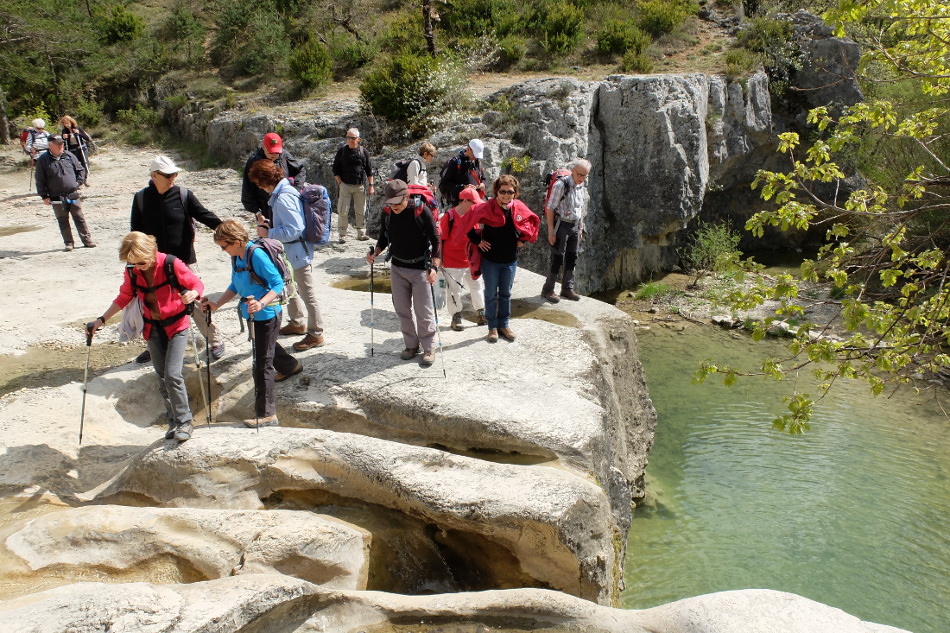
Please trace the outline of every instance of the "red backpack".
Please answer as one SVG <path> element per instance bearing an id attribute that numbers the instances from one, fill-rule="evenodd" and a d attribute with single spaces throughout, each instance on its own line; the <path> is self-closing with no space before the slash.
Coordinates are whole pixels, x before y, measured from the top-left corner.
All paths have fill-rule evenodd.
<path id="1" fill-rule="evenodd" d="M 543 214 L 545 209 L 549 208 L 548 202 L 549 202 L 554 184 L 559 180 L 564 180 L 565 190 L 566 192 L 569 185 L 567 180 L 571 175 L 571 170 L 562 168 L 546 173 L 544 180 L 544 183 L 546 187 L 546 193 L 542 210 Z"/>

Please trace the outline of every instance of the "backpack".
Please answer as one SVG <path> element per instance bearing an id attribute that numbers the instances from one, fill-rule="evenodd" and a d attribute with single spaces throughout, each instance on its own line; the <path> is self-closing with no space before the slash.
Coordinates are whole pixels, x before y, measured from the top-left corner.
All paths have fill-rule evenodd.
<path id="1" fill-rule="evenodd" d="M 145 189 L 141 189 L 134 194 L 134 204 L 139 213 L 144 213 L 144 195 Z M 188 189 L 183 186 L 179 186 L 181 201 L 183 209 L 187 210 L 187 201 Z M 191 223 L 194 223 L 193 218 Z"/>
<path id="2" fill-rule="evenodd" d="M 258 238 L 249 241 L 246 252 L 246 261 L 247 267 L 237 267 L 237 257 L 232 257 L 232 268 L 234 272 L 248 272 L 252 282 L 266 289 L 266 282 L 253 270 L 252 259 L 254 251 L 259 248 L 263 249 L 266 254 L 277 269 L 285 286 L 278 296 L 279 305 L 285 305 L 296 294 L 293 282 L 292 269 L 285 255 L 283 244 L 277 240 L 270 238 Z"/>
<path id="3" fill-rule="evenodd" d="M 421 159 L 415 157 L 410 159 L 405 159 L 397 161 L 393 164 L 390 170 L 389 180 L 401 180 L 408 183 L 408 169 L 411 163 L 419 160 L 421 168 Z"/>
<path id="4" fill-rule="evenodd" d="M 302 203 L 305 226 L 303 237 L 305 241 L 315 245 L 323 245 L 329 243 L 331 228 L 331 202 L 326 188 L 318 184 L 308 184 L 299 193 Z"/>
<path id="5" fill-rule="evenodd" d="M 26 127 L 20 134 L 20 142 L 21 146 L 25 146 L 27 140 L 31 135 L 35 135 L 35 128 L 31 127 Z"/>
<path id="6" fill-rule="evenodd" d="M 571 170 L 560 168 L 546 174 L 544 178 L 544 185 L 546 188 L 546 194 L 544 200 L 544 204 L 542 208 L 542 212 L 547 212 L 543 210 L 550 208 L 548 204 L 550 199 L 552 190 L 555 183 L 559 180 L 563 181 L 566 192 L 569 185 L 567 180 L 571 175 Z"/>
<path id="7" fill-rule="evenodd" d="M 174 255 L 166 254 L 163 269 L 166 277 L 166 281 L 155 286 L 141 286 L 135 283 L 135 277 L 129 272 L 132 281 L 133 293 L 133 297 L 140 292 L 143 296 L 149 292 L 153 292 L 158 288 L 165 285 L 169 285 L 180 294 L 186 290 L 180 283 L 174 268 L 174 264 L 177 259 Z M 184 310 L 173 316 L 163 319 L 151 319 L 143 316 L 143 320 L 155 326 L 164 327 L 176 322 L 184 316 L 189 316 L 193 314 L 195 304 L 192 302 L 184 306 Z"/>
<path id="8" fill-rule="evenodd" d="M 454 157 L 447 160 L 443 165 L 440 171 L 438 190 L 441 196 L 444 201 L 451 200 L 455 185 L 454 181 L 449 175 L 453 168 L 459 169 L 458 157 Z"/>

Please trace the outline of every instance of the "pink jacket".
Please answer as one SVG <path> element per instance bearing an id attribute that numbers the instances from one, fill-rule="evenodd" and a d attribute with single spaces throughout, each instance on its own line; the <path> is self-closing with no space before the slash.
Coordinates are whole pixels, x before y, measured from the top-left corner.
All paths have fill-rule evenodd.
<path id="1" fill-rule="evenodd" d="M 152 287 L 159 310 L 159 315 L 150 314 L 148 306 L 144 302 L 144 295 L 147 282 L 142 272 L 137 269 L 127 267 L 119 293 L 114 302 L 122 309 L 133 300 L 136 289 L 143 295 L 144 316 L 146 320 L 143 331 L 143 338 L 148 341 L 152 325 L 149 320 L 164 320 L 178 316 L 180 317 L 165 325 L 165 333 L 170 337 L 190 327 L 186 312 L 186 305 L 181 302 L 178 289 L 169 282 L 165 274 L 165 261 L 168 255 L 157 251 Z M 184 289 L 197 291 L 200 297 L 204 289 L 201 281 L 181 259 L 175 259 L 173 266 L 179 285 Z"/>
<path id="2" fill-rule="evenodd" d="M 474 206 L 462 219 L 462 230 L 464 236 L 477 225 L 484 224 L 496 227 L 503 226 L 505 222 L 504 213 L 495 198 Z M 510 206 L 513 221 L 520 240 L 525 242 L 534 243 L 538 238 L 540 223 L 540 218 L 523 203 L 515 198 Z M 468 251 L 471 271 L 474 279 L 480 276 L 481 251 L 472 244 Z"/>

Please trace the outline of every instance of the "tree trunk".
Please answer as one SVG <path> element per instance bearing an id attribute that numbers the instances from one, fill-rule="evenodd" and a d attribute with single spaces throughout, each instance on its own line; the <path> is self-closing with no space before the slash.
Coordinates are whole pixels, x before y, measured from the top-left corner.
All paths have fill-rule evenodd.
<path id="1" fill-rule="evenodd" d="M 11 139 L 10 136 L 10 130 L 9 123 L 6 111 L 6 96 L 1 87 L 0 90 L 0 142 L 4 145 L 9 144 Z"/>
<path id="2" fill-rule="evenodd" d="M 435 56 L 436 52 L 435 40 L 433 24 L 432 9 L 431 0 L 423 0 L 422 5 L 423 17 L 424 35 L 427 45 L 427 49 L 430 55 Z"/>

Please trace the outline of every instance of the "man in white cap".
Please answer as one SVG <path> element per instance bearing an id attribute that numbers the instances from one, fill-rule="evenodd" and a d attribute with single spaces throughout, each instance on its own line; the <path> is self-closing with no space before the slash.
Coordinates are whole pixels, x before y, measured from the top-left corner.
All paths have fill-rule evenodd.
<path id="1" fill-rule="evenodd" d="M 221 222 L 217 215 L 206 209 L 189 189 L 175 185 L 180 169 L 169 156 L 158 156 L 148 164 L 151 179 L 148 186 L 135 194 L 131 211 L 131 230 L 142 232 L 155 237 L 159 251 L 179 258 L 197 275 L 198 269 L 194 245 L 196 220 L 214 230 Z M 211 344 L 211 354 L 215 361 L 224 355 L 224 344 L 216 327 L 210 324 L 199 314 L 194 319 L 199 330 Z M 147 351 L 137 358 L 137 362 L 148 362 L 149 358 Z"/>
<path id="2" fill-rule="evenodd" d="M 81 208 L 82 204 L 78 189 L 84 184 L 87 173 L 85 168 L 75 156 L 64 149 L 64 141 L 62 136 L 49 136 L 47 149 L 36 161 L 36 188 L 45 205 L 52 205 L 64 242 L 66 251 L 72 251 L 74 247 L 74 240 L 69 221 L 70 214 L 82 242 L 88 249 L 96 246 L 87 225 Z"/>
<path id="3" fill-rule="evenodd" d="M 473 186 L 483 198 L 485 194 L 485 177 L 481 162 L 484 152 L 484 143 L 478 139 L 471 139 L 464 149 L 460 150 L 456 156 L 446 162 L 441 171 L 439 186 L 439 190 L 444 200 L 452 206 L 459 205 L 459 194 L 465 187 Z"/>
<path id="4" fill-rule="evenodd" d="M 34 160 L 48 148 L 48 140 L 50 135 L 45 129 L 45 120 L 38 118 L 32 121 L 33 130 L 28 134 L 24 149 Z"/>

